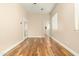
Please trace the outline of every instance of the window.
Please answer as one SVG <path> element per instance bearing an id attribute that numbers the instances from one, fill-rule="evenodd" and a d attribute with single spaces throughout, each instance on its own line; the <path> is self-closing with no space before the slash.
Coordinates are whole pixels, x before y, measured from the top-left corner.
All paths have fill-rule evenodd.
<path id="1" fill-rule="evenodd" d="M 79 31 L 79 4 L 77 2 L 75 5 L 75 30 L 78 31 Z"/>
<path id="2" fill-rule="evenodd" d="M 52 15 L 52 28 L 53 30 L 57 30 L 58 28 L 58 14 L 56 12 L 53 17 Z"/>

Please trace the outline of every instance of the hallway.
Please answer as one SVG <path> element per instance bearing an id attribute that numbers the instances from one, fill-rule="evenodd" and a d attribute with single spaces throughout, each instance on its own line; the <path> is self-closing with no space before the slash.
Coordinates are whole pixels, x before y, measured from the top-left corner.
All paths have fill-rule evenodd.
<path id="1" fill-rule="evenodd" d="M 75 55 L 73 56 L 79 55 L 79 14 L 78 16 L 79 12 L 79 5 L 72 3 L 18 3 L 14 4 L 16 3 L 10 3 L 12 4 L 6 3 L 8 4 L 0 4 L 0 55 L 2 56 L 6 55 L 4 56 L 71 56 Z"/>
<path id="2" fill-rule="evenodd" d="M 28 38 L 26 39 L 20 44 L 13 49 L 6 53 L 5 56 L 72 56 L 72 54 L 60 45 L 50 38 Z"/>

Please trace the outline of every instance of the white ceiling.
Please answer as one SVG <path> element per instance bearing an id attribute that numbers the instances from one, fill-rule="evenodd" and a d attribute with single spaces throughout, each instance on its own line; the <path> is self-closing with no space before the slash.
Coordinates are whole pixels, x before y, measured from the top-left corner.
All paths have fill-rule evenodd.
<path id="1" fill-rule="evenodd" d="M 56 3 L 35 3 L 37 4 L 29 3 L 22 3 L 21 5 L 27 10 L 30 12 L 37 13 L 50 13 L 53 8 L 54 8 L 55 4 Z M 43 10 L 41 10 L 42 7 Z"/>

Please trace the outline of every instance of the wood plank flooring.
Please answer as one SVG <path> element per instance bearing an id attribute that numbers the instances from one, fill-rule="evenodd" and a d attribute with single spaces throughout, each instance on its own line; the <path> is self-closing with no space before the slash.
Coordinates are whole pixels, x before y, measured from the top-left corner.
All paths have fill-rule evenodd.
<path id="1" fill-rule="evenodd" d="M 4 56 L 71 56 L 74 54 L 72 54 L 63 47 L 54 41 L 53 39 L 49 38 L 29 38 L 27 39 L 26 39 L 20 44 L 13 49 L 6 53 Z"/>

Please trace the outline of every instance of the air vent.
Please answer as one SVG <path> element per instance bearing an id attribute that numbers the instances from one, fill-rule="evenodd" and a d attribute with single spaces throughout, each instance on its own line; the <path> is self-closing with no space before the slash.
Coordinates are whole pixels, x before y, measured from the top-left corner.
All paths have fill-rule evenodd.
<path id="1" fill-rule="evenodd" d="M 35 5 L 38 3 L 33 3 Z"/>

